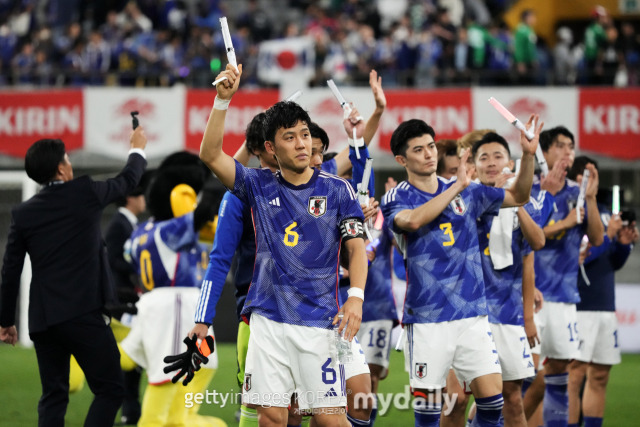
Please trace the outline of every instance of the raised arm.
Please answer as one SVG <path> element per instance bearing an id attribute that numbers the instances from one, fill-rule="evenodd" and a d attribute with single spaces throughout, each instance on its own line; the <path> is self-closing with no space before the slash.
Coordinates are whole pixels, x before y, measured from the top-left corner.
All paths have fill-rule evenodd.
<path id="1" fill-rule="evenodd" d="M 428 224 L 440 215 L 453 199 L 470 184 L 472 171 L 467 171 L 466 164 L 470 151 L 466 150 L 461 157 L 460 166 L 457 173 L 457 179 L 448 189 L 426 203 L 414 209 L 406 209 L 399 212 L 395 215 L 394 220 L 395 226 L 405 231 L 413 232 Z"/>
<path id="2" fill-rule="evenodd" d="M 587 213 L 587 228 L 586 232 L 590 243 L 594 246 L 598 246 L 602 244 L 604 240 L 604 225 L 601 220 L 599 210 L 597 204 L 596 197 L 598 189 L 599 181 L 598 171 L 593 164 L 589 164 L 585 167 L 590 171 L 590 176 L 585 196 Z"/>
<path id="3" fill-rule="evenodd" d="M 387 103 L 385 95 L 382 89 L 381 79 L 373 69 L 370 73 L 370 78 L 369 82 L 372 90 L 376 107 L 373 113 L 364 126 L 361 136 L 363 137 L 365 145 L 368 146 L 373 138 L 378 128 L 381 117 L 386 107 Z M 347 147 L 337 154 L 335 158 L 337 169 L 337 174 L 341 175 L 347 172 L 351 167 L 351 162 L 348 155 L 353 148 Z M 350 139 L 353 135 L 347 130 Z M 357 111 L 356 114 L 351 116 L 357 117 Z"/>
<path id="4" fill-rule="evenodd" d="M 233 157 L 237 161 L 244 166 L 248 166 L 251 156 L 251 154 L 247 148 L 246 143 L 246 139 L 241 146 L 236 152 Z"/>
<path id="5" fill-rule="evenodd" d="M 219 74 L 216 79 L 226 75 L 227 79 L 223 81 L 216 86 L 217 94 L 210 116 L 207 123 L 200 149 L 200 158 L 227 188 L 233 188 L 235 180 L 235 162 L 233 158 L 227 154 L 223 152 L 222 147 L 224 132 L 224 126 L 227 109 L 233 95 L 238 89 L 242 72 L 242 65 L 238 65 L 238 71 L 230 64 L 228 64 L 226 70 Z"/>
<path id="6" fill-rule="evenodd" d="M 539 135 L 545 123 L 541 123 L 534 131 L 535 137 L 530 141 L 526 138 L 524 132 L 520 131 L 520 141 L 522 149 L 522 155 L 520 171 L 512 187 L 506 190 L 502 207 L 508 207 L 521 206 L 527 203 L 530 197 L 535 165 L 534 164 L 535 154 L 539 141 Z M 526 125 L 528 129 L 534 122 L 538 123 L 539 119 L 538 115 L 531 115 Z"/>

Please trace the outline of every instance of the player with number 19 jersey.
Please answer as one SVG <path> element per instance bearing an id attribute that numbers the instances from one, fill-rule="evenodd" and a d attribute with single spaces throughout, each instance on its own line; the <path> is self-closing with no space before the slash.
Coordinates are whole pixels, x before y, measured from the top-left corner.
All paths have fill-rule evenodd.
<path id="1" fill-rule="evenodd" d="M 583 223 L 563 231 L 546 239 L 545 246 L 537 252 L 535 258 L 536 286 L 543 294 L 546 301 L 574 304 L 580 302 L 580 298 L 577 285 L 579 264 L 579 250 L 583 236 L 586 232 L 588 214 L 585 204 Z M 544 226 L 552 225 L 565 218 L 576 205 L 580 189 L 578 183 L 566 178 L 566 185 L 554 196 L 555 206 L 549 218 Z M 535 177 L 532 189 L 532 196 L 539 200 L 541 195 L 540 183 Z"/>
<path id="2" fill-rule="evenodd" d="M 280 171 L 273 173 L 268 169 L 258 169 L 246 168 L 236 161 L 236 174 L 233 192 L 240 200 L 250 205 L 256 232 L 256 258 L 253 277 L 242 314 L 247 317 L 253 312 L 277 322 L 329 329 L 338 310 L 337 295 L 340 242 L 345 238 L 361 236 L 364 217 L 355 192 L 346 180 L 317 170 L 306 184 L 294 186 L 282 178 Z"/>
<path id="3" fill-rule="evenodd" d="M 386 223 L 392 224 L 397 241 L 404 254 L 407 272 L 407 290 L 402 324 L 423 323 L 437 323 L 487 315 L 487 308 L 477 231 L 476 219 L 484 215 L 497 215 L 505 196 L 505 190 L 472 183 L 455 198 L 433 221 L 414 232 L 406 232 L 396 227 L 393 221 L 397 213 L 407 209 L 414 209 L 426 203 L 449 188 L 456 180 L 448 180 L 438 177 L 438 190 L 432 194 L 419 190 L 405 180 L 385 195 L 381 204 Z"/>

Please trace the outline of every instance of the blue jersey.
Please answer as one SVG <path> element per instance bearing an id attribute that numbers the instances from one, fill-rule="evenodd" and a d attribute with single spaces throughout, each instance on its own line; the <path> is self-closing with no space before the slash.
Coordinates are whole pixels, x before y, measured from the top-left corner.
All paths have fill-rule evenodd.
<path id="1" fill-rule="evenodd" d="M 238 320 L 242 321 L 240 316 L 252 277 L 255 257 L 255 235 L 252 222 L 250 208 L 230 192 L 226 192 L 221 202 L 213 247 L 209 257 L 210 261 L 204 276 L 201 293 L 195 316 L 195 322 L 211 324 L 216 312 L 215 310 L 235 254 L 236 264 L 234 283 L 236 288 L 235 292 Z"/>
<path id="2" fill-rule="evenodd" d="M 583 223 L 547 238 L 545 246 L 535 254 L 535 277 L 536 287 L 543 293 L 545 300 L 553 302 L 571 303 L 575 304 L 580 301 L 577 286 L 577 278 L 579 266 L 579 251 L 582 238 L 585 233 L 587 220 L 587 211 L 585 206 L 585 217 Z M 554 196 L 555 202 L 554 208 L 544 226 L 552 225 L 565 218 L 576 205 L 579 193 L 579 185 L 574 181 L 567 179 L 564 187 Z M 540 200 L 541 192 L 539 182 L 534 182 L 532 190 L 532 197 Z"/>
<path id="3" fill-rule="evenodd" d="M 149 291 L 157 287 L 179 286 L 184 287 L 200 287 L 204 271 L 208 262 L 208 250 L 206 246 L 198 243 L 198 233 L 194 231 L 193 212 L 182 216 L 168 220 L 156 222 L 152 219 L 140 225 L 132 234 L 126 245 L 132 263 L 136 268 L 145 290 Z"/>
<path id="4" fill-rule="evenodd" d="M 337 174 L 337 163 L 334 157 L 331 159 L 326 161 L 322 163 L 321 168 L 324 172 L 335 175 Z"/>
<path id="5" fill-rule="evenodd" d="M 590 253 L 584 262 L 584 270 L 591 284 L 586 283 L 582 274 L 578 274 L 578 289 L 581 301 L 577 305 L 577 311 L 615 311 L 615 271 L 623 267 L 631 251 L 631 245 L 623 245 L 615 239 L 610 240 L 605 231 L 603 244 L 597 247 L 590 248 Z M 599 210 L 603 223 L 607 227 L 611 215 L 610 211 L 604 206 L 599 204 Z"/>
<path id="6" fill-rule="evenodd" d="M 398 317 L 392 290 L 392 274 L 393 234 L 386 222 L 384 222 L 382 230 L 376 250 L 376 255 L 369 268 L 365 290 L 365 297 L 363 305 L 363 322 L 392 319 L 395 325 L 398 321 Z"/>
<path id="7" fill-rule="evenodd" d="M 438 217 L 415 232 L 407 232 L 397 228 L 393 222 L 397 213 L 406 209 L 415 209 L 448 189 L 455 181 L 438 178 L 438 190 L 432 194 L 419 190 L 405 180 L 385 195 L 382 202 L 382 210 L 386 221 L 393 227 L 399 246 L 403 248 L 407 272 L 407 290 L 402 323 L 429 323 L 449 321 L 478 316 L 488 315 L 480 256 L 476 219 L 483 215 L 496 215 L 504 199 L 505 190 L 472 183 L 456 197 Z"/>
<path id="8" fill-rule="evenodd" d="M 350 185 L 344 179 L 316 170 L 306 184 L 295 186 L 283 179 L 279 171 L 274 173 L 267 169 L 247 169 L 236 161 L 236 174 L 233 192 L 240 200 L 251 206 L 256 233 L 256 257 L 253 278 L 242 314 L 246 316 L 253 312 L 257 313 L 274 321 L 311 327 L 330 328 L 338 309 L 337 294 L 339 257 L 342 235 L 358 235 L 357 226 L 364 218 L 355 193 Z"/>
<path id="9" fill-rule="evenodd" d="M 479 241 L 488 308 L 489 322 L 495 324 L 524 325 L 522 294 L 522 278 L 523 266 L 522 257 L 532 252 L 531 248 L 524 237 L 517 217 L 514 213 L 514 226 L 511 247 L 513 258 L 513 264 L 507 268 L 496 270 L 491 259 L 489 248 L 490 231 L 494 217 L 482 217 L 478 222 Z M 536 223 L 540 215 L 539 205 L 534 199 L 523 207 Z"/>
<path id="10" fill-rule="evenodd" d="M 395 324 L 399 323 L 392 288 L 392 251 L 394 248 L 392 244 L 393 234 L 384 222 L 381 233 L 376 242 L 376 256 L 369 266 L 365 290 L 365 297 L 362 310 L 362 321 L 365 322 L 379 320 L 393 320 Z M 349 278 L 343 279 L 341 277 L 339 289 L 339 301 L 341 306 L 345 303 L 348 298 L 348 291 L 350 287 Z"/>

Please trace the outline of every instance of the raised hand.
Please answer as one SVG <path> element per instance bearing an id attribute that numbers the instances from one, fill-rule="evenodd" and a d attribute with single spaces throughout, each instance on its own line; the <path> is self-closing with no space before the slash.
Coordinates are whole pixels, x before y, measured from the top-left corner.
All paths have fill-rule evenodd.
<path id="1" fill-rule="evenodd" d="M 540 122 L 537 128 L 533 129 L 534 133 L 534 137 L 530 142 L 527 138 L 524 132 L 520 130 L 520 141 L 523 153 L 526 153 L 534 156 L 539 143 L 539 137 L 544 125 L 544 122 Z M 537 123 L 539 122 L 539 115 L 532 114 L 529 119 L 525 125 L 527 129 L 531 128 L 534 122 Z"/>
<path id="2" fill-rule="evenodd" d="M 541 189 L 546 191 L 553 195 L 557 194 L 565 185 L 565 180 L 567 173 L 568 162 L 564 159 L 556 162 L 551 170 L 547 176 L 541 178 Z"/>
<path id="3" fill-rule="evenodd" d="M 597 194 L 598 190 L 599 182 L 599 176 L 597 170 L 593 164 L 589 163 L 585 168 L 590 171 L 589 177 L 586 190 L 585 197 L 588 198 L 595 198 Z"/>
<path id="4" fill-rule="evenodd" d="M 349 115 L 343 121 L 344 128 L 349 138 L 353 138 L 353 129 L 356 128 L 356 138 L 362 138 L 364 134 L 365 127 L 365 123 L 362 117 L 356 108 L 352 106 L 351 111 Z"/>
<path id="5" fill-rule="evenodd" d="M 228 78 L 217 84 L 216 88 L 217 92 L 217 98 L 225 100 L 230 100 L 233 95 L 238 89 L 240 81 L 240 77 L 242 74 L 242 65 L 239 63 L 237 71 L 231 64 L 227 64 L 226 69 L 217 76 L 216 80 L 224 76 Z"/>
<path id="6" fill-rule="evenodd" d="M 387 105 L 387 101 L 381 83 L 382 79 L 378 75 L 376 71 L 372 69 L 369 76 L 369 83 L 372 90 L 377 109 L 384 110 Z"/>

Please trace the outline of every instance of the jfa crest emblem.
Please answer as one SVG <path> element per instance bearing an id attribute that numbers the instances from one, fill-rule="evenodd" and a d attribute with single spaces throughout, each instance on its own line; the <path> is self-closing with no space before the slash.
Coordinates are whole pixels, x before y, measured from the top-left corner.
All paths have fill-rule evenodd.
<path id="1" fill-rule="evenodd" d="M 459 215 L 463 215 L 466 211 L 466 206 L 462 197 L 459 193 L 452 201 L 450 204 L 455 214 Z"/>
<path id="2" fill-rule="evenodd" d="M 315 217 L 320 217 L 326 213 L 327 205 L 327 196 L 314 196 L 309 198 L 308 203 L 308 212 Z"/>
<path id="3" fill-rule="evenodd" d="M 251 374 L 245 374 L 244 386 L 244 390 L 248 392 L 251 388 Z"/>
<path id="4" fill-rule="evenodd" d="M 425 378 L 427 373 L 427 364 L 425 363 L 416 363 L 415 366 L 415 376 L 418 378 Z"/>

